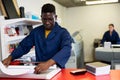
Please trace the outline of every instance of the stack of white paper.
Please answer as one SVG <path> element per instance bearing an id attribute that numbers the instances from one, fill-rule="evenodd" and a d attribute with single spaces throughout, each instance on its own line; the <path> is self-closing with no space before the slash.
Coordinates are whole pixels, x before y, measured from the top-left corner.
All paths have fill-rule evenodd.
<path id="1" fill-rule="evenodd" d="M 87 71 L 95 75 L 103 75 L 111 73 L 110 72 L 110 65 L 104 63 L 98 62 L 92 62 L 94 63 L 90 63 L 86 64 L 86 67 Z"/>
<path id="2" fill-rule="evenodd" d="M 36 66 L 8 66 L 7 68 L 3 65 L 1 61 L 0 62 L 0 77 L 3 78 L 27 78 L 31 79 L 29 78 L 36 79 L 50 79 L 59 72 L 60 72 L 61 69 L 53 67 L 50 68 L 46 71 L 44 71 L 39 74 L 34 74 L 34 67 Z"/>
<path id="3" fill-rule="evenodd" d="M 116 70 L 120 70 L 120 64 L 115 64 L 115 68 Z"/>
<path id="4" fill-rule="evenodd" d="M 111 48 L 111 42 L 104 42 L 104 48 Z"/>

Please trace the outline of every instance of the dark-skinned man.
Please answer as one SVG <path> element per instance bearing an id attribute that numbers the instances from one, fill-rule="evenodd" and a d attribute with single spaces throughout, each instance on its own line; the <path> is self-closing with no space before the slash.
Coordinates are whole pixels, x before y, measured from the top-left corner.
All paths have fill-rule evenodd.
<path id="1" fill-rule="evenodd" d="M 39 73 L 42 71 L 46 70 L 51 66 L 55 64 L 59 67 L 61 68 L 65 68 L 65 65 L 70 56 L 71 50 L 71 44 L 72 40 L 70 35 L 68 31 L 60 26 L 58 24 L 56 21 L 57 17 L 55 7 L 53 4 L 48 4 L 50 3 L 43 5 L 41 12 L 41 17 L 43 25 L 39 26 L 31 31 L 29 35 L 21 41 L 19 45 L 7 58 L 2 61 L 4 65 L 8 66 L 10 63 L 12 61 L 18 58 L 19 58 L 25 54 L 27 54 L 34 45 L 35 47 L 36 62 L 39 62 L 35 68 L 35 69 L 34 73 L 38 74 Z"/>

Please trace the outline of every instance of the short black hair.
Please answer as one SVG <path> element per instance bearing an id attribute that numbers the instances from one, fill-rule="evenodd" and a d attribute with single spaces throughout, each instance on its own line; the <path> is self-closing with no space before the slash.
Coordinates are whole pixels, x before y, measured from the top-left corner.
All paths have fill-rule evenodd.
<path id="1" fill-rule="evenodd" d="M 45 3 L 42 7 L 41 14 L 43 13 L 47 13 L 48 12 L 56 14 L 55 6 L 53 4 L 47 3 L 46 5 Z"/>

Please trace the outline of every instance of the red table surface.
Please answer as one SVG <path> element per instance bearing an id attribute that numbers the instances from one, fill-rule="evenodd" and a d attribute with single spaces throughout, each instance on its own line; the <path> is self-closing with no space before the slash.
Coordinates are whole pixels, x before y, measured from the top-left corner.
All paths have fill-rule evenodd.
<path id="1" fill-rule="evenodd" d="M 62 69 L 61 72 L 60 72 L 54 76 L 51 80 L 120 80 L 120 70 L 111 70 L 109 75 L 108 75 L 94 76 L 94 75 L 88 72 L 84 74 L 80 75 L 71 75 L 70 72 L 71 71 L 75 69 Z M 35 79 L 28 79 L 24 78 L 26 79 L 21 78 L 17 79 L 13 78 L 0 78 L 0 80 L 37 80 Z"/>

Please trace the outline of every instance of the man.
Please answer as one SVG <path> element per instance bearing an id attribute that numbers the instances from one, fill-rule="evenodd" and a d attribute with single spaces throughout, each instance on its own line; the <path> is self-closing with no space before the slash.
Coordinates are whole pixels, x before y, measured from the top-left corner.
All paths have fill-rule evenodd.
<path id="1" fill-rule="evenodd" d="M 113 44 L 117 44 L 119 41 L 119 36 L 117 32 L 116 32 L 114 28 L 114 24 L 109 24 L 109 30 L 104 33 L 103 38 L 101 41 L 101 44 L 104 44 L 105 40 L 107 42 L 111 42 Z"/>
<path id="2" fill-rule="evenodd" d="M 19 46 L 7 57 L 9 58 L 7 58 L 2 61 L 4 65 L 8 66 L 12 60 L 19 58 L 25 54 L 27 54 L 34 45 L 35 47 L 36 61 L 40 63 L 35 67 L 35 69 L 34 73 L 40 73 L 42 71 L 46 70 L 51 66 L 55 64 L 56 64 L 61 68 L 65 68 L 65 65 L 70 56 L 71 48 L 71 37 L 67 30 L 59 26 L 57 22 L 55 22 L 57 18 L 56 12 L 55 10 L 55 6 L 51 4 L 44 4 L 41 11 L 41 18 L 43 23 L 44 24 L 32 30 L 30 34 L 24 39 L 20 42 Z"/>

